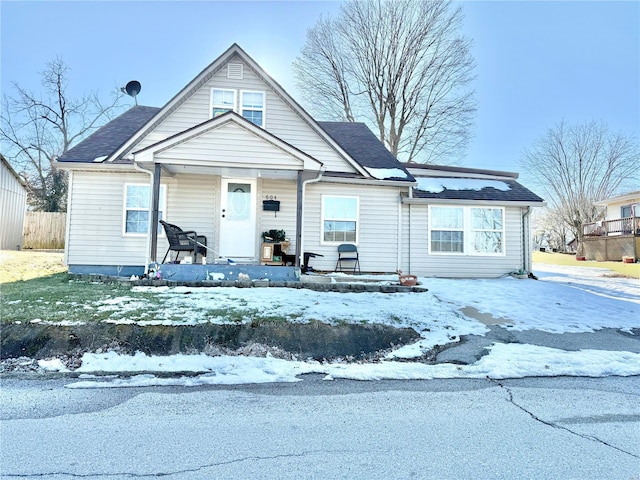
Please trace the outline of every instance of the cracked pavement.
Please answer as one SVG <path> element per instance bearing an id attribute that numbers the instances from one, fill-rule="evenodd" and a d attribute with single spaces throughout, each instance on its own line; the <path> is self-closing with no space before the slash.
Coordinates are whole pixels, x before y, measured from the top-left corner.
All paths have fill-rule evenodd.
<path id="1" fill-rule="evenodd" d="M 26 380 L 3 379 L 0 391 L 0 425 L 1 431 L 0 478 L 47 479 L 99 478 L 122 479 L 158 477 L 177 479 L 318 478 L 381 479 L 396 478 L 483 479 L 544 478 L 548 479 L 601 478 L 631 480 L 640 474 L 640 385 L 637 378 L 532 378 L 516 380 L 452 380 L 363 382 L 322 380 L 312 374 L 299 383 L 186 388 L 174 387 L 95 390 L 65 390 L 66 379 Z"/>

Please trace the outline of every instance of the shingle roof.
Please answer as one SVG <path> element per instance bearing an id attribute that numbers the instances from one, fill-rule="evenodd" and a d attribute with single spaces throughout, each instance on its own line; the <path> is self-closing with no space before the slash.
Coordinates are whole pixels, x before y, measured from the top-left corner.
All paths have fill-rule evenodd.
<path id="1" fill-rule="evenodd" d="M 114 152 L 138 130 L 150 120 L 160 109 L 155 107 L 138 106 L 134 106 L 122 114 L 99 129 L 91 135 L 69 150 L 57 160 L 60 162 L 93 162 L 96 158 L 109 155 Z"/>
<path id="2" fill-rule="evenodd" d="M 393 180 L 414 181 L 413 177 L 396 158 L 379 140 L 364 123 L 354 122 L 317 122 L 321 127 L 335 142 L 357 162 L 374 176 L 379 179 Z"/>
<path id="3" fill-rule="evenodd" d="M 510 179 L 489 180 L 476 178 L 454 177 L 418 177 L 418 186 L 414 188 L 413 197 L 415 198 L 449 200 L 470 200 L 477 201 L 510 202 L 543 203 L 543 199 L 514 180 Z"/>

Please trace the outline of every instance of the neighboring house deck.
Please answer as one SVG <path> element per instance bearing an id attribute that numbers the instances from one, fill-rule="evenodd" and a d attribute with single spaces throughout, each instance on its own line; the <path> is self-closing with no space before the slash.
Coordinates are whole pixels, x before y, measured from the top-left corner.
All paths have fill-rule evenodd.
<path id="1" fill-rule="evenodd" d="M 638 262 L 640 251 L 640 191 L 618 196 L 595 203 L 606 208 L 605 219 L 583 225 L 583 254 L 587 260 L 606 261 L 621 261 L 626 257 Z"/>

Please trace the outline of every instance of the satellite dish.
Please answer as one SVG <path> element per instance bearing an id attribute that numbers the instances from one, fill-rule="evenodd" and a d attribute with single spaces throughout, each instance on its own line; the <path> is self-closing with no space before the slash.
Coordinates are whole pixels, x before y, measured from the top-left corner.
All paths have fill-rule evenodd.
<path id="1" fill-rule="evenodd" d="M 137 106 L 137 101 L 136 97 L 141 90 L 141 83 L 135 80 L 132 80 L 126 84 L 126 86 L 121 88 L 122 92 L 127 94 L 135 99 Z"/>

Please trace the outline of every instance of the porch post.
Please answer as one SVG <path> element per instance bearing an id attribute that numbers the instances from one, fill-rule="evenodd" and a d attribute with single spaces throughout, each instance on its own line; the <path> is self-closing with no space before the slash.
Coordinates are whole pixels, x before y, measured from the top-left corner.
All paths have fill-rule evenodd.
<path id="1" fill-rule="evenodd" d="M 300 267 L 300 263 L 302 243 L 302 214 L 303 210 L 302 206 L 303 198 L 303 171 L 297 171 L 297 186 L 296 231 L 295 267 Z"/>
<path id="2" fill-rule="evenodd" d="M 154 168 L 152 201 L 151 224 L 151 259 L 152 263 L 157 263 L 157 241 L 159 214 L 159 200 L 160 190 L 161 164 L 156 163 Z"/>

